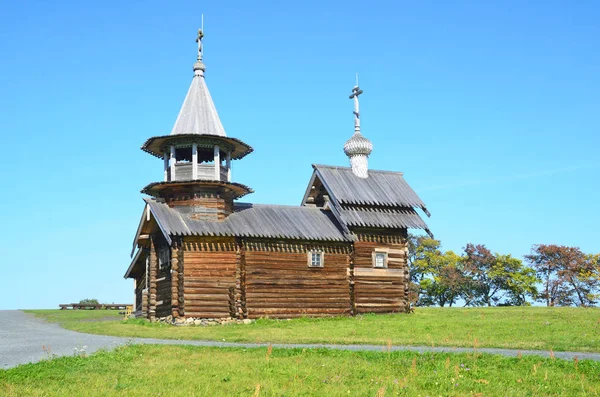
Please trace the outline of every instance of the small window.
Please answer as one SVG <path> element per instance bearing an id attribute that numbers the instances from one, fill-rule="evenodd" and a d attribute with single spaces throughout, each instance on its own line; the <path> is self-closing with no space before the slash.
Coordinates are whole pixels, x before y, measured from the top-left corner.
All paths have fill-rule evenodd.
<path id="1" fill-rule="evenodd" d="M 311 267 L 323 267 L 324 263 L 324 253 L 321 251 L 309 251 L 308 254 L 308 266 Z"/>
<path id="2" fill-rule="evenodd" d="M 378 268 L 387 268 L 387 261 L 388 257 L 387 256 L 387 252 L 379 251 L 375 251 L 373 254 L 373 267 Z"/>
<path id="3" fill-rule="evenodd" d="M 170 267 L 170 249 L 168 248 L 163 248 L 158 251 L 158 261 L 159 269 L 164 269 Z"/>

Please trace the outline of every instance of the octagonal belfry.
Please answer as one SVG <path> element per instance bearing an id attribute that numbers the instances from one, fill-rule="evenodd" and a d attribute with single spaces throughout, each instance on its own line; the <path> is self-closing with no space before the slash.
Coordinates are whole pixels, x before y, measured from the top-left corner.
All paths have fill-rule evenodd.
<path id="1" fill-rule="evenodd" d="M 170 135 L 149 138 L 140 149 L 164 160 L 164 181 L 148 184 L 141 192 L 164 200 L 171 207 L 189 208 L 198 214 L 192 214 L 193 218 L 208 220 L 222 220 L 233 211 L 233 200 L 252 192 L 249 187 L 231 181 L 231 161 L 242 158 L 254 150 L 250 146 L 238 139 L 227 137 L 213 101 L 205 81 L 205 66 L 202 60 L 202 44 L 203 32 L 199 30 L 197 39 L 198 47 L 197 61 L 193 65 L 194 77 Z"/>

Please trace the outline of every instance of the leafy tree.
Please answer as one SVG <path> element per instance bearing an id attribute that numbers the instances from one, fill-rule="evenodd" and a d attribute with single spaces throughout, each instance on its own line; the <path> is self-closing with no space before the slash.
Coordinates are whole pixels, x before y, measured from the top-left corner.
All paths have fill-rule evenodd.
<path id="1" fill-rule="evenodd" d="M 598 256 L 585 254 L 577 247 L 572 247 L 557 245 L 545 245 L 541 244 L 532 246 L 531 254 L 526 256 L 527 261 L 531 263 L 543 284 L 543 289 L 540 294 L 540 300 L 546 302 L 547 306 L 567 305 L 592 306 L 597 302 L 600 284 L 598 260 Z"/>
<path id="2" fill-rule="evenodd" d="M 423 261 L 417 260 L 417 265 L 422 265 L 425 261 L 427 265 L 427 273 L 430 277 L 423 277 L 420 281 L 420 287 L 423 294 L 420 300 L 420 304 L 425 305 L 436 304 L 443 307 L 447 304 L 451 307 L 462 296 L 466 282 L 467 282 L 462 269 L 461 257 L 450 251 L 442 253 L 438 249 L 434 252 L 429 252 Z"/>
<path id="3" fill-rule="evenodd" d="M 423 305 L 422 296 L 425 293 L 421 285 L 423 280 L 431 274 L 432 270 L 442 254 L 440 250 L 440 241 L 424 236 L 417 236 L 410 234 L 408 240 L 409 255 L 408 258 L 411 284 L 409 294 L 410 292 L 409 300 L 417 305 Z"/>
<path id="4" fill-rule="evenodd" d="M 465 276 L 467 280 L 463 293 L 465 305 L 488 305 L 499 304 L 504 297 L 509 299 L 501 304 L 519 305 L 525 304 L 528 296 L 534 297 L 537 291 L 535 285 L 537 281 L 534 270 L 523 265 L 522 261 L 509 255 L 494 254 L 484 245 L 476 245 L 469 243 L 464 249 L 465 254 L 463 258 Z"/>
<path id="5" fill-rule="evenodd" d="M 465 255 L 463 259 L 465 274 L 470 280 L 469 284 L 464 291 L 465 306 L 472 305 L 492 305 L 492 300 L 497 301 L 496 295 L 500 292 L 502 285 L 501 276 L 495 272 L 496 258 L 485 245 L 476 245 L 469 243 L 464 248 Z"/>
<path id="6" fill-rule="evenodd" d="M 530 267 L 525 266 L 520 259 L 512 257 L 511 255 L 504 255 L 496 254 L 496 265 L 491 271 L 491 277 L 501 281 L 502 289 L 507 300 L 501 303 L 503 305 L 518 306 L 529 305 L 526 297 L 537 298 L 537 291 L 536 284 L 540 281 L 536 276 L 535 270 Z"/>

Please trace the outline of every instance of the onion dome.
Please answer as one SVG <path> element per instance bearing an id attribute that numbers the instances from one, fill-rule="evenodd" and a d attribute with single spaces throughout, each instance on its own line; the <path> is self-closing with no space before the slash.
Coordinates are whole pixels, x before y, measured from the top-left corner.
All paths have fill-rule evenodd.
<path id="1" fill-rule="evenodd" d="M 367 156 L 371 154 L 373 148 L 373 144 L 359 132 L 355 132 L 351 138 L 344 144 L 344 153 L 348 156 L 361 155 L 365 155 Z"/>

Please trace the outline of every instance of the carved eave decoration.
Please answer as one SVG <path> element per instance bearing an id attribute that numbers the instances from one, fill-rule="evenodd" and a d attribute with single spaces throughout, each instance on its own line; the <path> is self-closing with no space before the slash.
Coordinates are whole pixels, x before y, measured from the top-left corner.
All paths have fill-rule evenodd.
<path id="1" fill-rule="evenodd" d="M 223 152 L 231 151 L 231 159 L 240 159 L 253 152 L 253 148 L 239 139 L 215 135 L 183 134 L 171 135 L 153 137 L 149 138 L 141 147 L 142 150 L 150 154 L 159 158 L 163 158 L 163 153 L 167 150 L 169 146 L 173 145 L 177 147 L 190 146 L 195 143 L 200 147 L 212 148 L 218 146 Z"/>

